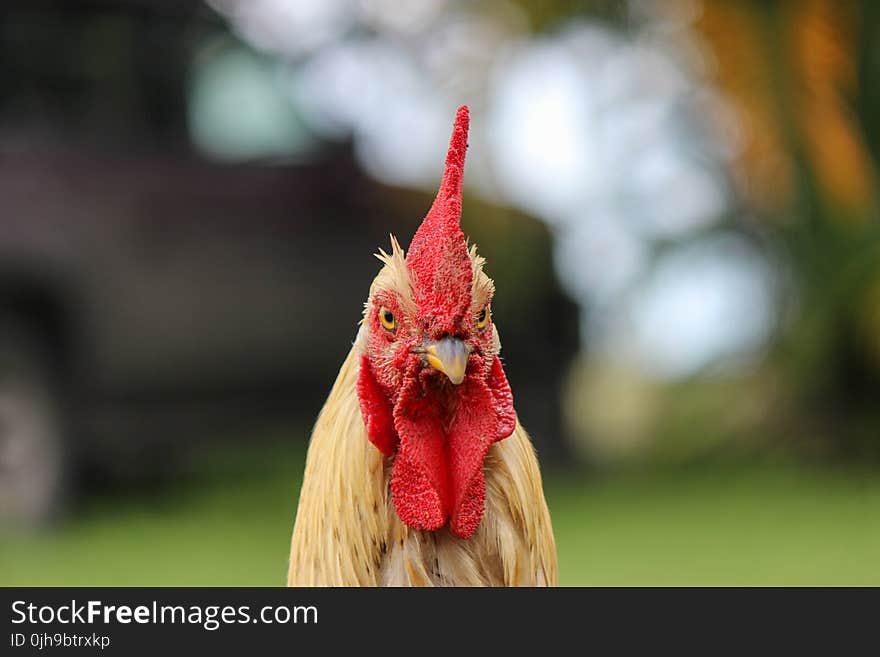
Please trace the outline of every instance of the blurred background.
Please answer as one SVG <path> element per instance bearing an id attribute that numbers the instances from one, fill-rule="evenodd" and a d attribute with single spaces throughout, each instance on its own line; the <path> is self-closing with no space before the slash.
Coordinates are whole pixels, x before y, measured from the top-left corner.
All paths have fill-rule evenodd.
<path id="1" fill-rule="evenodd" d="M 424 0 L 6 0 L 0 17 L 0 585 L 281 585 L 283 581 L 309 429 L 351 344 L 377 262 L 371 255 L 394 233 L 407 245 L 436 191 L 455 108 L 467 102 L 472 118 L 462 227 L 486 257 L 498 290 L 493 308 L 520 417 L 534 437 L 542 464 L 565 584 L 880 584 L 880 4 L 864 1 L 650 1 Z"/>

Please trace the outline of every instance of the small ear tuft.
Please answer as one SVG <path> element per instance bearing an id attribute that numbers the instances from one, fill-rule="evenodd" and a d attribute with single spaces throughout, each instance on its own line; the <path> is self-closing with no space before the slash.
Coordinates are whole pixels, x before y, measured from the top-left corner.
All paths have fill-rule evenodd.
<path id="1" fill-rule="evenodd" d="M 472 311 L 477 312 L 490 302 L 494 294 L 495 286 L 493 281 L 483 270 L 485 263 L 485 259 L 478 254 L 476 245 L 471 245 L 468 254 L 470 258 L 473 272 L 472 283 Z"/>
<path id="2" fill-rule="evenodd" d="M 380 248 L 374 255 L 384 266 L 374 280 L 370 289 L 370 299 L 380 290 L 386 290 L 396 293 L 406 312 L 414 312 L 415 308 L 412 299 L 412 292 L 410 278 L 410 273 L 407 267 L 404 251 L 395 237 L 391 234 L 391 254 Z"/>

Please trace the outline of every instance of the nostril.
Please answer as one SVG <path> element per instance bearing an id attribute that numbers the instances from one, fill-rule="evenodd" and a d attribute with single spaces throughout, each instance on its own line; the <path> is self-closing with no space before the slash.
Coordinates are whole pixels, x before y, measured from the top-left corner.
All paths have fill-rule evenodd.
<path id="1" fill-rule="evenodd" d="M 459 331 L 452 332 L 446 332 L 439 335 L 436 339 L 439 340 L 450 340 L 465 341 L 468 337 L 465 332 Z"/>
<path id="2" fill-rule="evenodd" d="M 421 327 L 423 334 L 430 339 L 439 341 L 447 337 L 462 340 L 467 340 L 470 336 L 470 326 L 463 315 L 458 314 L 454 315 L 433 314 L 422 317 L 419 323 Z"/>

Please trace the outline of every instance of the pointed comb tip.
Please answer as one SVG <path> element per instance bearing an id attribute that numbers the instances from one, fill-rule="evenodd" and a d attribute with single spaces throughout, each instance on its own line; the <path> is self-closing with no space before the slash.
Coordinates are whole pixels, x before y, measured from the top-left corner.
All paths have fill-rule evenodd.
<path id="1" fill-rule="evenodd" d="M 462 151 L 462 160 L 463 158 L 463 152 L 467 146 L 467 139 L 469 127 L 469 110 L 467 105 L 463 105 L 458 108 L 449 147 L 450 155 L 454 147 L 456 151 Z"/>
<path id="2" fill-rule="evenodd" d="M 445 163 L 445 169 L 440 191 L 440 196 L 460 196 L 466 152 L 469 126 L 469 109 L 467 105 L 463 105 L 458 108 Z"/>
<path id="3" fill-rule="evenodd" d="M 464 170 L 469 124 L 469 109 L 467 105 L 461 105 L 457 111 L 445 161 L 445 167 L 438 193 L 428 213 L 414 235 L 407 254 L 407 260 L 419 253 L 427 242 L 447 239 L 460 240 L 465 253 L 467 248 L 460 227 L 461 203 Z"/>

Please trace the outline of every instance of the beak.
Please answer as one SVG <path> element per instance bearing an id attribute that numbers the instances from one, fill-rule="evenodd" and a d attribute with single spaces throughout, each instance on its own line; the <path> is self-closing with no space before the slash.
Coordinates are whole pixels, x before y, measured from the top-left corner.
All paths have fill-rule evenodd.
<path id="1" fill-rule="evenodd" d="M 424 357 L 428 365 L 434 369 L 447 375 L 451 383 L 458 385 L 464 380 L 470 349 L 461 339 L 449 337 L 445 337 L 438 341 L 427 342 L 423 348 Z"/>

